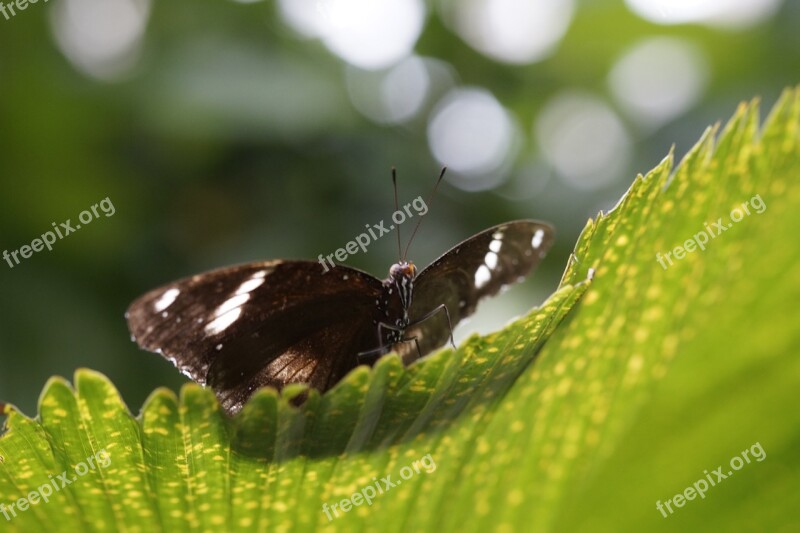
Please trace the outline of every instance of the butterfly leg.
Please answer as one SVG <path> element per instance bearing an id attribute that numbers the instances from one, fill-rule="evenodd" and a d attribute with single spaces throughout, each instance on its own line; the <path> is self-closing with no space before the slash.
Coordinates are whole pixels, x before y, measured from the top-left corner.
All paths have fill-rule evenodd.
<path id="1" fill-rule="evenodd" d="M 412 337 L 399 339 L 398 343 L 409 342 L 414 341 L 418 354 L 417 359 L 421 359 L 422 355 L 417 336 Z M 415 359 L 407 360 L 405 356 L 401 356 L 401 360 L 406 364 L 408 364 Z M 370 353 L 378 350 L 372 350 L 364 353 Z M 363 354 L 359 354 L 359 358 L 360 356 Z"/>
<path id="2" fill-rule="evenodd" d="M 376 348 L 355 354 L 359 361 L 368 358 L 374 354 L 376 357 L 386 353 L 386 346 L 383 342 L 383 330 L 386 329 L 399 333 L 398 339 L 391 343 L 393 345 L 399 342 L 410 342 L 413 340 L 417 347 L 417 354 L 422 358 L 422 352 L 419 347 L 419 342 L 416 337 L 411 337 L 407 339 L 402 338 L 407 327 L 400 327 L 391 325 L 384 322 L 378 322 L 378 343 L 381 345 Z"/>
<path id="3" fill-rule="evenodd" d="M 381 355 L 385 351 L 383 346 L 378 347 L 378 348 L 359 353 L 357 355 L 360 363 L 365 359 L 371 358 L 374 362 L 375 356 Z M 422 357 L 420 346 L 419 347 L 418 336 L 402 339 L 398 342 L 409 342 L 413 341 L 417 349 L 418 355 L 418 359 Z"/>
<path id="4" fill-rule="evenodd" d="M 358 353 L 357 356 L 360 361 L 373 355 L 378 356 L 382 355 L 385 351 L 386 346 L 383 343 L 383 332 L 382 328 L 402 333 L 404 329 L 381 322 L 378 325 L 378 337 L 379 345 L 377 348 L 363 352 Z"/>
<path id="5" fill-rule="evenodd" d="M 453 337 L 452 328 L 452 322 L 450 317 L 449 312 L 445 304 L 441 304 L 421 318 L 409 324 L 408 327 L 421 323 L 435 315 L 435 314 L 441 310 L 444 310 L 448 323 L 450 334 L 450 340 L 451 344 L 454 349 L 456 348 Z"/>
<path id="6" fill-rule="evenodd" d="M 403 342 L 409 342 L 413 340 L 415 343 L 418 353 L 418 359 L 422 357 L 421 351 L 420 348 L 418 341 L 418 336 L 413 336 L 415 337 L 405 338 L 400 341 Z"/>
<path id="7" fill-rule="evenodd" d="M 368 359 L 372 359 L 374 361 L 377 357 L 381 355 L 384 350 L 384 346 L 380 346 L 374 349 L 363 352 L 358 353 L 357 356 L 359 363 L 364 362 Z"/>

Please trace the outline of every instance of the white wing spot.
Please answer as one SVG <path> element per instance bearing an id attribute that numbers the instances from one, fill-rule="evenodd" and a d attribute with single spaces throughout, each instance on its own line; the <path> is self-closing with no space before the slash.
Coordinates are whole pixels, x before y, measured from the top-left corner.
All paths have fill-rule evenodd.
<path id="1" fill-rule="evenodd" d="M 233 309 L 241 306 L 250 298 L 250 294 L 246 293 L 242 294 L 237 294 L 227 300 L 216 309 L 215 313 L 215 317 L 220 317 L 224 314 Z"/>
<path id="2" fill-rule="evenodd" d="M 217 334 L 223 331 L 236 321 L 240 315 L 242 311 L 241 307 L 237 307 L 216 318 L 205 326 L 205 331 L 211 335 Z"/>
<path id="3" fill-rule="evenodd" d="M 172 304 L 180 293 L 180 290 L 176 288 L 171 288 L 164 292 L 160 298 L 154 303 L 154 308 L 156 312 L 160 312 L 164 310 Z"/>
<path id="4" fill-rule="evenodd" d="M 264 277 L 262 276 L 258 277 L 254 276 L 249 279 L 241 284 L 237 289 L 235 293 L 237 295 L 247 294 L 248 293 L 260 286 L 264 283 Z"/>
<path id="5" fill-rule="evenodd" d="M 491 278 L 491 274 L 489 269 L 485 265 L 481 265 L 476 271 L 474 280 L 476 288 L 481 288 L 489 282 Z"/>
<path id="6" fill-rule="evenodd" d="M 485 255 L 484 262 L 490 270 L 494 270 L 497 266 L 498 256 L 495 252 L 490 251 Z M 495 242 L 497 241 L 492 241 Z"/>
<path id="7" fill-rule="evenodd" d="M 243 294 L 237 294 L 227 300 L 216 309 L 215 314 L 215 319 L 208 323 L 205 328 L 206 333 L 213 335 L 222 332 L 237 320 L 242 311 L 241 306 L 251 297 L 248 292 Z"/>
<path id="8" fill-rule="evenodd" d="M 540 229 L 538 229 L 534 234 L 531 243 L 534 248 L 539 248 L 541 245 L 543 241 L 544 235 L 544 231 Z"/>
<path id="9" fill-rule="evenodd" d="M 499 252 L 502 246 L 502 239 L 495 239 L 489 244 L 489 248 L 491 251 L 496 253 Z"/>

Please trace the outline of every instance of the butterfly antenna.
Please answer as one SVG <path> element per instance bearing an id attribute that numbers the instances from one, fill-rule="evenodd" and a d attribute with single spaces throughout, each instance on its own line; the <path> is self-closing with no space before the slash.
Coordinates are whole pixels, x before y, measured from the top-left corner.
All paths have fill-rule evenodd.
<path id="1" fill-rule="evenodd" d="M 395 212 L 399 211 L 398 210 L 398 193 L 397 188 L 396 169 L 393 165 L 391 169 L 392 175 L 393 184 L 394 192 L 394 198 Z M 400 226 L 398 223 L 397 228 L 398 258 L 400 261 L 402 257 L 401 237 L 400 232 Z"/>
<path id="2" fill-rule="evenodd" d="M 428 209 L 431 204 L 432 206 L 432 201 L 439 186 L 445 174 L 447 168 L 445 165 L 442 169 L 436 183 L 425 204 Z M 405 261 L 408 251 L 416 233 L 419 228 L 424 217 L 423 215 L 419 220 L 412 233 L 404 253 L 401 260 Z"/>

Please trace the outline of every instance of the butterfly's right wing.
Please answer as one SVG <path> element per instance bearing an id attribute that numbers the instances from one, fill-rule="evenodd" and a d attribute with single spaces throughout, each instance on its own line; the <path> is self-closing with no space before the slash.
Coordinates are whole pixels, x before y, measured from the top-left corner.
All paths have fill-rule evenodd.
<path id="1" fill-rule="evenodd" d="M 162 354 L 193 380 L 213 387 L 224 407 L 230 412 L 238 410 L 255 389 L 269 384 L 279 389 L 286 384 L 304 382 L 324 392 L 358 364 L 357 354 L 373 347 L 376 340 L 373 319 L 375 303 L 381 292 L 381 281 L 356 269 L 338 266 L 325 273 L 319 263 L 307 261 L 273 261 L 241 265 L 217 270 L 187 278 L 148 292 L 132 303 L 126 314 L 133 339 L 144 349 Z"/>
<path id="2" fill-rule="evenodd" d="M 424 321 L 418 322 L 442 304 L 447 307 L 453 328 L 463 319 L 473 313 L 481 299 L 496 294 L 502 287 L 523 280 L 542 259 L 554 241 L 554 228 L 546 223 L 533 220 L 520 220 L 499 225 L 483 231 L 455 246 L 421 272 L 415 279 L 409 316 L 413 325 L 406 330 L 406 338 L 417 337 L 421 354 L 424 355 L 448 341 L 451 332 L 445 314 L 441 311 Z M 414 343 L 408 342 L 394 346 L 406 360 L 416 358 L 417 350 Z"/>

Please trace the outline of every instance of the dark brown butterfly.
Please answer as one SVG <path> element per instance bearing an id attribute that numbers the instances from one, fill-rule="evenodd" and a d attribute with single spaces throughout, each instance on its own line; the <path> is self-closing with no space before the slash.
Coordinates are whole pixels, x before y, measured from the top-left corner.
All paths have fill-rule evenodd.
<path id="1" fill-rule="evenodd" d="M 256 389 L 267 385 L 280 389 L 289 383 L 306 383 L 324 393 L 359 364 L 370 363 L 394 349 L 407 364 L 452 339 L 452 327 L 474 312 L 479 299 L 498 293 L 503 286 L 523 279 L 537 265 L 553 243 L 554 229 L 546 223 L 521 219 L 484 230 L 454 247 L 418 274 L 413 263 L 403 258 L 391 267 L 388 278 L 382 281 L 362 271 L 339 265 L 325 272 L 316 261 L 280 260 L 244 264 L 192 276 L 148 292 L 131 304 L 126 315 L 132 336 L 141 348 L 162 354 L 193 381 L 212 387 L 226 411 L 232 414 L 239 411 Z"/>

